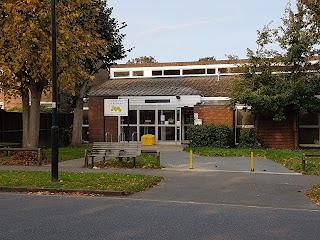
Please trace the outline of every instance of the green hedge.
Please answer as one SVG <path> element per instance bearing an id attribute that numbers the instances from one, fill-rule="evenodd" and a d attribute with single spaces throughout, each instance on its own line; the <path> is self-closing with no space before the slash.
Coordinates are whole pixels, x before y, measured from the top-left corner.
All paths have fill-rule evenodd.
<path id="1" fill-rule="evenodd" d="M 240 130 L 239 144 L 238 147 L 247 148 L 258 148 L 262 146 L 262 142 L 260 137 L 259 137 L 254 129 L 246 129 L 244 128 Z"/>
<path id="2" fill-rule="evenodd" d="M 193 147 L 228 147 L 230 146 L 231 132 L 232 132 L 230 128 L 226 125 L 221 125 L 205 124 L 203 125 L 194 125 L 189 127 L 187 133 L 188 139 L 190 142 L 190 146 Z"/>

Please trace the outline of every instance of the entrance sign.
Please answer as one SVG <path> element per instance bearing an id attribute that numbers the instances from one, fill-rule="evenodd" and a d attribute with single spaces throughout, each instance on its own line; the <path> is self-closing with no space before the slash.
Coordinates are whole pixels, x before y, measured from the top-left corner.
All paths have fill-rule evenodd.
<path id="1" fill-rule="evenodd" d="M 128 116 L 128 99 L 104 99 L 104 116 Z"/>

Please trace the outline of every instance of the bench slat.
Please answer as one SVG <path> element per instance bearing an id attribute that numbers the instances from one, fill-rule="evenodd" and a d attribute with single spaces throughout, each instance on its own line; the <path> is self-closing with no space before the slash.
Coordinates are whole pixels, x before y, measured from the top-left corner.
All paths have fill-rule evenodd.
<path id="1" fill-rule="evenodd" d="M 110 157 L 116 157 L 120 158 L 125 157 L 133 157 L 134 159 L 134 165 L 135 163 L 135 157 L 139 156 L 141 153 L 141 145 L 140 143 L 130 142 L 94 142 L 91 150 L 86 150 L 85 153 L 85 166 L 88 166 L 88 157 L 92 157 L 92 167 L 93 165 L 94 157 L 101 157 L 105 158 Z"/>

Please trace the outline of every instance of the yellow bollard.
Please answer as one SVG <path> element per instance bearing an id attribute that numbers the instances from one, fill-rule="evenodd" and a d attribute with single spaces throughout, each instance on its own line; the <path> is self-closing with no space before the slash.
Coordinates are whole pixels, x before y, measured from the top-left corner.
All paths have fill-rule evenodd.
<path id="1" fill-rule="evenodd" d="M 193 169 L 193 160 L 192 157 L 193 159 L 193 154 L 191 149 L 190 151 L 190 169 Z"/>
<path id="2" fill-rule="evenodd" d="M 254 155 L 252 151 L 251 153 L 251 170 L 253 173 L 254 169 Z"/>

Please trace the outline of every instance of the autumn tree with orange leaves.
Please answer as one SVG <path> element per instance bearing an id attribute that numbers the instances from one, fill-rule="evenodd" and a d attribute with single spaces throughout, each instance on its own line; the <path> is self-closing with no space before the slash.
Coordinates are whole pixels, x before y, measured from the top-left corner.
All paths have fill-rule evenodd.
<path id="1" fill-rule="evenodd" d="M 14 96 L 21 96 L 23 105 L 23 134 L 22 145 L 25 147 L 37 147 L 39 140 L 40 116 L 40 103 L 41 95 L 50 90 L 51 80 L 51 10 L 50 0 L 1 0 L 0 5 L 0 58 L 1 76 L 0 80 L 2 89 L 5 93 Z M 102 1 L 88 0 L 62 0 L 57 2 L 57 32 L 58 80 L 61 88 L 73 88 L 77 78 L 86 79 L 90 79 L 91 75 L 87 70 L 84 63 L 91 61 L 93 62 L 98 61 L 99 56 L 106 55 L 108 42 L 103 39 L 98 31 L 95 20 L 99 17 L 100 5 Z"/>

